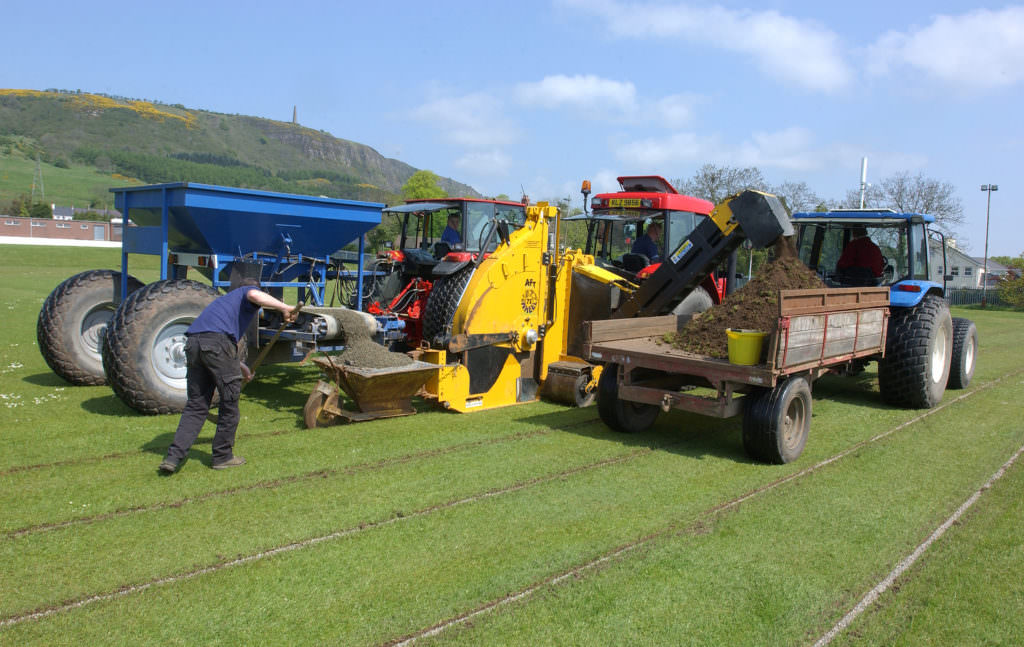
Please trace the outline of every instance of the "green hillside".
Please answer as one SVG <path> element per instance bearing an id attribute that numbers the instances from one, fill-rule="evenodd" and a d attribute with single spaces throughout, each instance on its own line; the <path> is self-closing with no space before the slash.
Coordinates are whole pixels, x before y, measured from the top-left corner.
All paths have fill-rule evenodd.
<path id="1" fill-rule="evenodd" d="M 17 196 L 30 195 L 38 159 L 44 187 L 36 187 L 38 201 L 41 188 L 45 188 L 46 202 L 102 208 L 110 203 L 109 187 L 129 185 L 184 181 L 392 203 L 399 202 L 401 187 L 417 169 L 396 159 L 385 158 L 372 148 L 295 124 L 239 115 L 229 115 L 169 105 L 76 92 L 0 89 L 0 211 L 4 211 Z M 443 177 L 440 184 L 450 195 L 479 196 L 471 187 Z"/>

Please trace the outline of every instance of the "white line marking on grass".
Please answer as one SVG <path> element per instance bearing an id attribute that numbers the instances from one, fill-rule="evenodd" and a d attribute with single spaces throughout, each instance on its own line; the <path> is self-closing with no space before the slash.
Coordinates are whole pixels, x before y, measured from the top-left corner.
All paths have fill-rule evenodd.
<path id="1" fill-rule="evenodd" d="M 415 633 L 384 643 L 388 647 L 406 647 L 423 638 L 437 635 L 452 627 L 461 625 L 485 613 L 529 597 L 542 588 L 559 584 L 569 578 L 577 576 L 618 557 L 677 531 L 677 525 L 673 524 L 668 527 L 564 572 L 557 574 L 505 597 L 488 602 L 476 608 Z M 980 386 L 869 439 L 862 441 L 839 453 L 816 464 L 742 495 L 737 498 L 706 510 L 700 517 L 709 517 L 737 506 L 742 503 L 776 488 L 781 485 L 814 472 L 843 458 L 863 447 L 887 437 L 981 391 L 994 386 L 1009 377 L 1016 376 L 1021 371 L 1015 371 Z"/>
<path id="2" fill-rule="evenodd" d="M 1024 452 L 1023 445 L 998 469 L 986 483 L 969 497 L 957 510 L 908 556 L 901 561 L 883 580 L 864 596 L 858 604 L 814 644 L 814 647 L 825 647 L 894 584 L 897 579 L 916 562 L 933 543 L 940 538 L 961 518 L 964 513 L 978 501 L 983 493 L 991 488 L 995 482 L 999 480 Z"/>

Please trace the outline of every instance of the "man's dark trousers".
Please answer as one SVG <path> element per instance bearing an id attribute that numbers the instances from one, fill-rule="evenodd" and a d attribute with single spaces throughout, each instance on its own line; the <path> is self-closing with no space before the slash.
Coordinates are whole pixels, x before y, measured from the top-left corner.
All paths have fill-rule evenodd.
<path id="1" fill-rule="evenodd" d="M 215 389 L 220 393 L 218 422 L 212 444 L 213 463 L 217 464 L 231 459 L 237 426 L 240 418 L 238 404 L 241 386 L 241 374 L 239 364 L 237 346 L 227 334 L 206 332 L 188 336 L 185 347 L 187 370 L 187 402 L 166 458 L 177 463 L 181 462 L 196 439 L 206 419 Z"/>

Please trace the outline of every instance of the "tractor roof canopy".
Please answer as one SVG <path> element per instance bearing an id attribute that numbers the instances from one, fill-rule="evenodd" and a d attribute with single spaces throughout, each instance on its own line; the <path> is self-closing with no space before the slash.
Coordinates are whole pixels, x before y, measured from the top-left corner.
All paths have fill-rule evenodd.
<path id="1" fill-rule="evenodd" d="M 852 222 L 856 221 L 878 225 L 883 224 L 914 222 L 931 223 L 935 221 L 934 217 L 926 214 L 908 213 L 899 213 L 892 210 L 870 210 L 851 209 L 847 210 L 835 210 L 823 212 L 797 212 L 792 214 L 792 219 L 807 222 L 830 222 L 848 220 Z"/>

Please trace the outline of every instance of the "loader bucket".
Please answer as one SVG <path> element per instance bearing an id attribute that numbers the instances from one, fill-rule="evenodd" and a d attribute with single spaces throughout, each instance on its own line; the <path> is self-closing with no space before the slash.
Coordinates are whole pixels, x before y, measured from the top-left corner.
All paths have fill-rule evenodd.
<path id="1" fill-rule="evenodd" d="M 341 417 L 348 421 L 360 421 L 415 414 L 411 399 L 439 367 L 434 364 L 418 361 L 405 366 L 382 368 L 368 368 L 343 365 L 327 357 L 315 357 L 312 361 L 326 373 L 353 402 L 359 411 L 344 409 L 339 405 L 331 391 L 337 389 L 321 381 L 314 390 L 307 405 L 306 418 L 307 427 L 322 426 L 335 417 Z M 318 424 L 309 424 L 317 420 Z"/>

